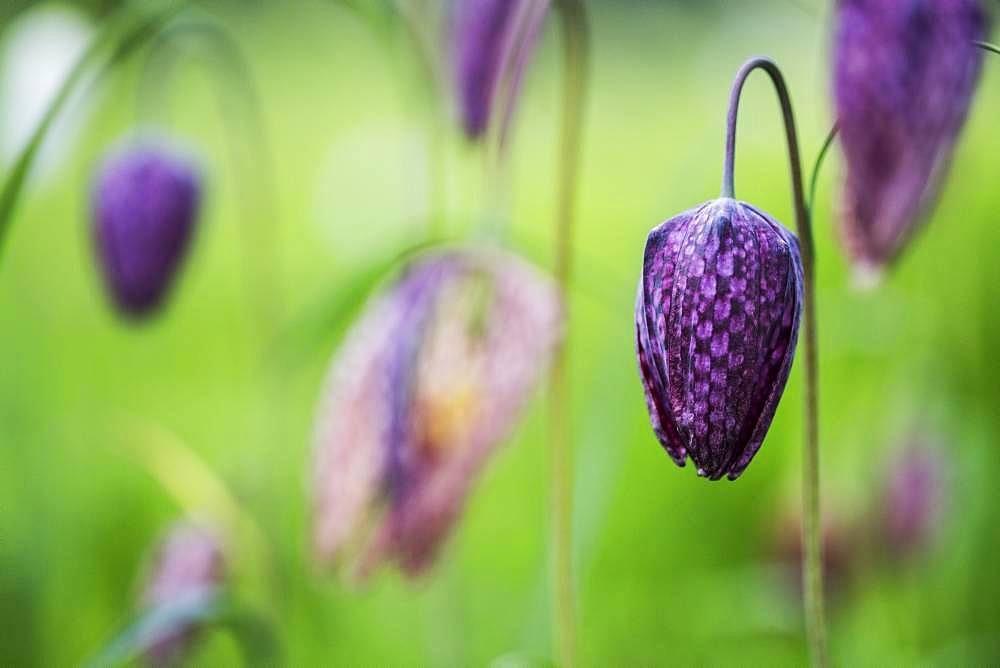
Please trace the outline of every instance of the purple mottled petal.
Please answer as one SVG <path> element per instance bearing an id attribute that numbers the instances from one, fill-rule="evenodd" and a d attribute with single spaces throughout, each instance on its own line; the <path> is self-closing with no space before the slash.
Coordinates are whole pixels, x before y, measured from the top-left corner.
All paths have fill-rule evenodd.
<path id="1" fill-rule="evenodd" d="M 122 314 L 131 317 L 145 316 L 155 310 L 162 302 L 190 245 L 198 212 L 201 188 L 197 172 L 188 162 L 162 147 L 141 146 L 110 155 L 98 169 L 92 193 L 92 229 L 95 248 L 108 291 Z"/>
<path id="2" fill-rule="evenodd" d="M 644 254 L 644 265 L 636 316 L 637 330 L 637 354 L 648 407 L 655 431 L 663 447 L 679 466 L 684 466 L 687 458 L 686 441 L 679 435 L 668 397 L 666 353 L 663 345 L 671 303 L 675 270 L 681 245 L 692 220 L 701 211 L 700 207 L 678 215 L 655 228 L 648 237 Z"/>
<path id="3" fill-rule="evenodd" d="M 426 464 L 411 494 L 395 506 L 385 530 L 393 535 L 397 559 L 408 572 L 418 573 L 432 562 L 442 541 L 461 512 L 467 492 L 493 450 L 506 440 L 561 335 L 562 313 L 558 296 L 551 282 L 527 264 L 505 253 L 482 252 L 463 256 L 469 267 L 467 276 L 441 291 L 434 325 L 423 345 L 415 395 L 426 403 L 414 406 L 414 433 L 424 441 L 416 444 Z M 434 416 L 433 410 L 444 402 L 459 402 L 450 407 L 458 413 Z M 483 321 L 470 333 L 469 317 Z M 479 313 L 482 295 L 487 297 L 485 312 Z M 462 299 L 471 289 L 474 300 Z"/>
<path id="4" fill-rule="evenodd" d="M 404 312 L 392 293 L 372 303 L 363 317 L 354 327 L 341 347 L 328 377 L 325 394 L 318 413 L 313 478 L 313 523 L 315 551 L 320 562 L 330 565 L 350 541 L 358 538 L 371 508 L 381 492 L 389 452 L 386 446 L 388 436 L 390 384 L 388 369 L 395 333 L 402 329 Z"/>
<path id="5" fill-rule="evenodd" d="M 979 78 L 983 54 L 972 42 L 986 38 L 989 21 L 978 0 L 841 0 L 837 3 L 833 61 L 834 97 L 846 167 L 842 230 L 846 246 L 860 267 L 878 268 L 892 261 L 924 220 L 937 195 Z"/>

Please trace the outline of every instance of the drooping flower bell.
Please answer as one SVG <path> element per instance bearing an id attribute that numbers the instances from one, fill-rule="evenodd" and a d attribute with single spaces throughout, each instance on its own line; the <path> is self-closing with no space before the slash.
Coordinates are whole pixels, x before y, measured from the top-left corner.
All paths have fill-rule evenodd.
<path id="1" fill-rule="evenodd" d="M 771 422 L 788 377 L 795 352 L 803 297 L 803 275 L 797 237 L 768 215 L 746 203 L 723 197 L 681 214 L 654 228 L 647 239 L 636 307 L 636 346 L 640 373 L 653 428 L 662 446 L 680 467 L 690 456 L 700 475 L 716 481 L 725 475 L 733 481 L 743 472 L 760 447 Z"/>
<path id="2" fill-rule="evenodd" d="M 335 358 L 318 418 L 313 480 L 314 541 L 320 561 L 353 561 L 353 576 L 362 579 L 384 561 L 396 561 L 408 574 L 417 574 L 432 564 L 440 544 L 459 515 L 469 488 L 492 451 L 505 440 L 559 339 L 562 319 L 560 302 L 552 282 L 523 261 L 499 250 L 450 250 L 430 253 L 414 261 L 388 291 L 372 301 Z"/>
<path id="3" fill-rule="evenodd" d="M 165 537 L 151 566 L 149 580 L 143 592 L 142 605 L 147 611 L 194 602 L 198 599 L 206 600 L 219 592 L 226 575 L 226 565 L 221 544 L 216 535 L 202 526 L 186 522 L 179 522 L 171 528 Z M 175 662 L 191 647 L 200 629 L 188 621 L 181 621 L 160 631 L 150 638 L 144 652 L 146 659 L 154 665 L 169 665 Z"/>
<path id="4" fill-rule="evenodd" d="M 894 457 L 890 464 L 882 494 L 880 535 L 885 541 L 888 553 L 895 558 L 909 557 L 917 554 L 928 547 L 937 533 L 944 516 L 946 462 L 940 454 L 927 444 L 914 439 Z"/>
<path id="5" fill-rule="evenodd" d="M 189 249 L 197 221 L 201 196 L 201 186 L 198 172 L 188 160 L 160 145 L 143 144 L 112 153 L 99 168 L 92 191 L 92 231 L 96 252 L 109 295 L 120 312 L 129 318 L 141 318 L 154 312 L 163 302 Z"/>
<path id="6" fill-rule="evenodd" d="M 842 237 L 858 268 L 865 273 L 876 272 L 895 259 L 925 218 L 937 197 L 978 82 L 983 54 L 973 41 L 986 39 L 989 21 L 978 0 L 838 0 L 836 8 L 836 28 L 833 45 L 833 92 L 846 169 L 843 197 Z"/>
<path id="7" fill-rule="evenodd" d="M 453 66 L 459 106 L 464 128 L 468 138 L 479 139 L 484 135 L 491 123 L 499 121 L 506 127 L 513 113 L 523 76 L 534 50 L 540 29 L 552 0 L 456 0 L 452 10 L 451 33 Z"/>

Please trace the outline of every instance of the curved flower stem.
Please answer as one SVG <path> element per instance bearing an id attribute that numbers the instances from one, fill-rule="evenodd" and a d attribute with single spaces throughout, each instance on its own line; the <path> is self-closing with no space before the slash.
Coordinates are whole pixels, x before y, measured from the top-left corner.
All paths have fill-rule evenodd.
<path id="1" fill-rule="evenodd" d="M 809 190 L 809 197 L 807 203 L 807 208 L 811 217 L 814 210 L 815 200 L 818 177 L 827 154 L 834 140 L 839 132 L 839 124 L 835 123 L 828 134 L 822 145 L 812 169 Z"/>
<path id="2" fill-rule="evenodd" d="M 995 54 L 1000 55 L 1000 46 L 995 45 L 991 43 L 983 41 L 975 41 L 974 44 L 983 50 L 991 52 Z"/>
<path id="3" fill-rule="evenodd" d="M 557 349 L 551 367 L 549 388 L 551 477 L 551 522 L 554 576 L 552 612 L 560 665 L 573 667 L 576 657 L 576 642 L 572 563 L 572 472 L 569 385 L 567 378 L 567 337 Z M 556 5 L 560 13 L 564 35 L 564 66 L 562 124 L 558 206 L 555 234 L 555 277 L 562 294 L 569 323 L 568 296 L 572 273 L 572 236 L 575 213 L 575 200 L 580 164 L 580 144 L 589 60 L 589 29 L 583 0 L 560 0 Z"/>
<path id="4" fill-rule="evenodd" d="M 140 88 L 140 100 L 154 105 L 154 109 L 161 113 L 167 108 L 173 73 L 182 58 L 200 55 L 206 71 L 214 78 L 220 113 L 226 121 L 230 159 L 234 171 L 241 216 L 240 235 L 242 246 L 244 280 L 248 299 L 257 316 L 259 329 L 268 339 L 272 336 L 280 317 L 281 293 L 274 169 L 274 164 L 254 77 L 238 43 L 207 14 L 192 20 L 183 21 L 164 31 L 152 46 L 149 63 Z"/>
<path id="5" fill-rule="evenodd" d="M 111 45 L 115 45 L 106 58 L 103 69 L 107 69 L 126 57 L 160 29 L 172 17 L 187 4 L 186 0 L 160 10 L 137 17 L 135 10 L 130 3 L 123 4 L 116 14 L 107 20 L 107 27 L 95 38 L 77 61 L 61 85 L 10 171 L 0 193 L 0 257 L 5 247 L 5 243 L 24 184 L 43 141 L 61 112 L 92 67 Z"/>
<path id="6" fill-rule="evenodd" d="M 733 85 L 727 120 L 727 131 L 722 196 L 734 198 L 735 131 L 740 95 L 747 76 L 756 69 L 763 69 L 770 77 L 778 95 L 785 127 L 794 197 L 794 207 L 801 252 L 804 280 L 804 312 L 805 402 L 803 470 L 803 549 L 805 557 L 803 572 L 805 621 L 812 665 L 825 668 L 827 661 L 820 527 L 819 455 L 818 430 L 818 375 L 815 296 L 815 259 L 811 221 L 803 187 L 801 163 L 794 117 L 788 89 L 778 66 L 768 58 L 752 58 L 740 68 Z"/>

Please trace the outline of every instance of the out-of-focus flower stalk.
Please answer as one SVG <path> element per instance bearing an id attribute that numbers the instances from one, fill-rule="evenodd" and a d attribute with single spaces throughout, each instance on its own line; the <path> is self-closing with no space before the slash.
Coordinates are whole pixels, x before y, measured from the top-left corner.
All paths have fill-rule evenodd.
<path id="1" fill-rule="evenodd" d="M 799 240 L 803 275 L 803 341 L 805 361 L 805 403 L 803 467 L 803 549 L 805 564 L 803 571 L 806 627 L 813 666 L 827 666 L 827 655 L 823 588 L 820 516 L 818 411 L 818 376 L 814 248 L 810 213 L 805 197 L 795 121 L 789 93 L 781 71 L 773 61 L 765 58 L 754 58 L 744 64 L 738 72 L 732 89 L 727 126 L 727 136 L 722 195 L 732 197 L 734 192 L 733 172 L 735 159 L 735 138 L 737 114 L 740 96 L 746 78 L 756 69 L 763 69 L 771 79 L 779 99 L 784 122 L 789 155 L 796 223 Z"/>
<path id="2" fill-rule="evenodd" d="M 280 317 L 281 293 L 278 245 L 278 223 L 274 190 L 274 163 L 254 77 L 239 46 L 226 29 L 206 15 L 194 20 L 180 21 L 164 30 L 152 44 L 139 92 L 139 107 L 141 112 L 162 117 L 168 112 L 173 74 L 179 61 L 200 56 L 207 72 L 214 77 L 219 109 L 226 121 L 227 136 L 240 216 L 240 234 L 243 262 L 243 275 L 249 308 L 256 316 L 258 330 L 269 337 Z"/>
<path id="3" fill-rule="evenodd" d="M 551 474 L 551 521 L 554 576 L 553 591 L 553 617 L 557 638 L 558 655 L 563 665 L 573 666 L 576 658 L 576 644 L 572 557 L 572 461 L 569 383 L 567 377 L 567 336 L 555 352 L 550 374 L 549 390 Z M 572 276 L 573 229 L 576 211 L 575 207 L 580 167 L 580 150 L 589 60 L 589 29 L 583 0 L 557 0 L 556 7 L 562 19 L 564 47 L 563 101 L 558 204 L 555 234 L 555 274 L 569 321 L 569 288 Z"/>
<path id="4" fill-rule="evenodd" d="M 174 15 L 188 4 L 188 0 L 181 0 L 157 11 L 144 10 L 137 15 L 135 7 L 130 3 L 123 3 L 117 13 L 105 20 L 105 29 L 96 36 L 69 73 L 9 173 L 0 193 L 0 259 L 5 247 L 5 243 L 24 184 L 47 134 L 63 109 L 95 63 L 102 63 L 102 68 L 107 69 L 125 58 L 161 29 Z"/>

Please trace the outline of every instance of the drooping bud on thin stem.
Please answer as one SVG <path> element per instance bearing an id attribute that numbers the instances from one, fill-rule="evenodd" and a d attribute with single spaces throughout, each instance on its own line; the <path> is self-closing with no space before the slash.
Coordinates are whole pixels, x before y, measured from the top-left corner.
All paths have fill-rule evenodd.
<path id="1" fill-rule="evenodd" d="M 743 65 L 737 73 L 732 89 L 727 119 L 726 149 L 723 175 L 722 196 L 732 198 L 734 194 L 735 136 L 740 95 L 747 76 L 756 69 L 762 69 L 769 75 L 778 96 L 785 128 L 793 193 L 793 201 L 801 253 L 805 371 L 805 406 L 803 464 L 803 503 L 805 568 L 803 572 L 806 624 L 813 665 L 825 666 L 827 662 L 821 543 L 819 487 L 818 371 L 815 293 L 815 260 L 811 219 L 805 196 L 796 128 L 789 92 L 780 68 L 768 58 L 753 58 Z"/>

